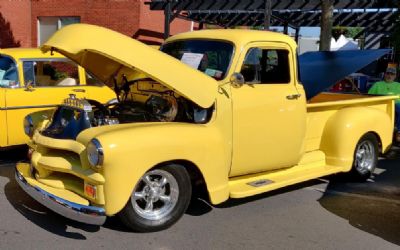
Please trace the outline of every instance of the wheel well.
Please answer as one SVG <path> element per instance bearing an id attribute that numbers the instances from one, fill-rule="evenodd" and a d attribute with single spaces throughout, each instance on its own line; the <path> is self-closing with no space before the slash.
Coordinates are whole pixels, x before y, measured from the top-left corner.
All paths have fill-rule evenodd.
<path id="1" fill-rule="evenodd" d="M 192 188 L 192 198 L 200 198 L 209 201 L 209 197 L 207 188 L 206 183 L 202 174 L 198 167 L 192 162 L 187 160 L 171 160 L 173 161 L 169 161 L 158 164 L 151 169 L 153 169 L 171 164 L 177 164 L 185 167 L 186 168 L 191 180 Z"/>
<path id="2" fill-rule="evenodd" d="M 378 142 L 378 146 L 379 154 L 382 154 L 383 149 L 382 148 L 382 142 L 380 136 L 375 132 L 371 131 L 364 134 L 371 134 L 376 137 L 376 138 Z"/>

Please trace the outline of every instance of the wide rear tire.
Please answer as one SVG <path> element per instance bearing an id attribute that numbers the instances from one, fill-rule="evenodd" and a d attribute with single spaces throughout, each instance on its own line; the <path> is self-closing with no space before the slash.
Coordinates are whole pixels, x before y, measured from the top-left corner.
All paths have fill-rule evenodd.
<path id="1" fill-rule="evenodd" d="M 150 232 L 159 231 L 167 228 L 174 224 L 185 212 L 190 202 L 192 190 L 190 177 L 186 170 L 182 165 L 171 164 L 159 168 L 148 171 L 139 181 L 136 185 L 129 200 L 123 209 L 119 214 L 120 219 L 125 225 L 134 231 L 141 232 Z"/>

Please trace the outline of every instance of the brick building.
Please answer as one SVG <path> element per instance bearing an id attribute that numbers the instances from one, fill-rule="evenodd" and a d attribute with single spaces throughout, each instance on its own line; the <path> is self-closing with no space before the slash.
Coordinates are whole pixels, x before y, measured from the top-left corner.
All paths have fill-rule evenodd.
<path id="1" fill-rule="evenodd" d="M 144 3 L 148 0 L 2 0 L 0 3 L 0 48 L 13 47 L 35 47 L 46 41 L 49 36 L 58 29 L 68 24 L 75 23 L 86 23 L 98 25 L 106 27 L 150 44 L 156 44 L 162 41 L 164 26 L 164 16 L 162 11 L 150 11 L 149 6 Z M 171 26 L 171 34 L 188 31 L 194 27 L 192 23 L 184 20 L 176 19 Z"/>

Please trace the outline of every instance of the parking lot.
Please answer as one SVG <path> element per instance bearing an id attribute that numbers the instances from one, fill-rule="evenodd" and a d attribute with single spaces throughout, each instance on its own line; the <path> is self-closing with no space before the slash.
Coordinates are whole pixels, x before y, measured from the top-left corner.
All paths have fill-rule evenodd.
<path id="1" fill-rule="evenodd" d="M 103 227 L 89 226 L 66 219 L 50 211 L 33 200 L 20 189 L 14 179 L 14 170 L 15 162 L 24 157 L 24 150 L 16 150 L 1 152 L 0 169 L 0 249 L 64 249 L 68 248 L 81 249 L 96 249 L 100 248 L 131 249 L 398 249 L 400 244 L 400 159 L 391 160 L 381 159 L 373 179 L 366 183 L 352 183 L 342 176 L 332 176 L 322 179 L 311 181 L 273 192 L 245 199 L 230 200 L 218 206 L 212 206 L 201 200 L 193 201 L 188 211 L 178 223 L 171 228 L 162 232 L 141 234 L 129 232 L 116 218 L 109 218 Z"/>

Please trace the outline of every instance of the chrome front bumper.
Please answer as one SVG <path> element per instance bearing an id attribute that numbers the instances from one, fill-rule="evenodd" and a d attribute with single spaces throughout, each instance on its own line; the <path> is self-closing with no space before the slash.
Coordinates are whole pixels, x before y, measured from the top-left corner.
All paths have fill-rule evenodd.
<path id="1" fill-rule="evenodd" d="M 27 193 L 34 199 L 46 207 L 59 214 L 70 219 L 81 222 L 94 225 L 102 225 L 106 219 L 105 210 L 102 208 L 91 206 L 86 206 L 71 202 L 51 194 L 38 187 L 29 184 L 20 172 L 16 168 L 15 176 L 16 180 L 23 190 Z"/>

